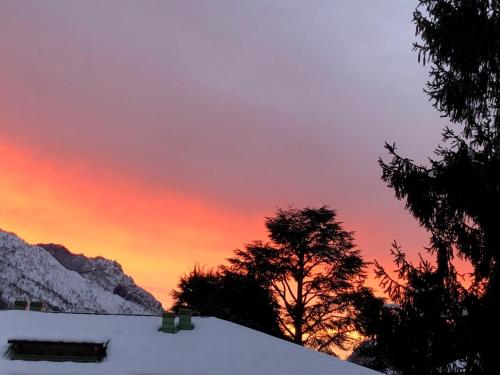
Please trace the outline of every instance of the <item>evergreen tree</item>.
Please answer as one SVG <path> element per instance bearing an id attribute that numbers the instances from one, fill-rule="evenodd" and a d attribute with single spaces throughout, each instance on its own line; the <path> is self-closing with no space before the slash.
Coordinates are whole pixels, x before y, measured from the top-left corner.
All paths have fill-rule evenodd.
<path id="1" fill-rule="evenodd" d="M 475 374 L 481 369 L 470 314 L 476 315 L 477 304 L 477 296 L 481 294 L 476 288 L 467 289 L 460 282 L 460 277 L 450 261 L 447 275 L 443 280 L 440 273 L 432 263 L 421 258 L 417 267 L 410 263 L 398 245 L 394 242 L 392 252 L 398 272 L 396 279 L 391 277 L 382 266 L 376 263 L 376 275 L 381 281 L 381 285 L 393 302 L 389 305 L 378 305 L 379 309 L 377 313 L 370 312 L 371 320 L 365 326 L 365 334 L 376 346 L 372 353 L 377 354 L 377 363 L 384 363 L 386 367 L 403 375 L 438 374 L 454 374 L 458 372 L 466 374 Z"/>
<path id="2" fill-rule="evenodd" d="M 381 372 L 385 372 L 389 373 L 391 370 L 388 365 L 384 360 L 382 353 L 380 353 L 380 347 L 376 340 L 370 339 L 363 339 L 360 343 L 356 345 L 352 352 L 347 359 L 348 361 L 359 365 L 365 367 Z"/>
<path id="3" fill-rule="evenodd" d="M 180 278 L 178 289 L 172 292 L 174 302 L 172 307 L 173 311 L 183 307 L 190 308 L 205 316 L 212 316 L 231 321 L 263 332 L 278 337 L 283 337 L 278 324 L 278 306 L 272 295 L 268 292 L 267 288 L 254 278 L 238 273 L 221 270 L 216 271 L 210 270 L 206 271 L 196 266 L 190 273 Z"/>
<path id="4" fill-rule="evenodd" d="M 489 374 L 496 372 L 496 347 L 480 336 L 479 332 L 489 332 L 492 337 L 498 337 L 500 309 L 498 298 L 500 294 L 500 71 L 500 2 L 496 0 L 420 0 L 414 15 L 415 29 L 421 40 L 413 45 L 421 62 L 430 65 L 430 77 L 426 91 L 434 107 L 457 128 L 445 128 L 443 133 L 444 145 L 436 149 L 436 157 L 430 161 L 428 166 L 415 164 L 412 160 L 399 155 L 394 145 L 385 145 L 393 159 L 387 163 L 380 161 L 383 171 L 383 180 L 394 189 L 398 199 L 405 199 L 407 207 L 423 227 L 431 233 L 430 251 L 437 255 L 437 267 L 432 272 L 424 268 L 415 282 L 426 282 L 427 277 L 432 279 L 432 283 L 443 293 L 451 292 L 449 282 L 454 276 L 450 261 L 456 255 L 470 261 L 474 267 L 473 296 L 478 299 L 478 310 L 475 316 L 471 314 L 469 325 L 477 335 L 473 341 L 478 344 L 479 360 L 484 373 Z"/>
<path id="5" fill-rule="evenodd" d="M 352 334 L 355 330 L 355 318 L 356 308 L 354 302 L 367 291 L 363 286 L 366 264 L 355 247 L 352 233 L 345 231 L 337 220 L 335 211 L 324 206 L 320 208 L 314 208 L 278 210 L 275 216 L 266 218 L 266 224 L 270 241 L 265 243 L 260 241 L 250 244 L 243 250 L 236 250 L 234 257 L 229 259 L 232 269 L 257 278 L 266 283 L 281 305 L 280 326 L 284 333 L 297 344 L 309 346 L 321 351 L 333 354 L 335 346 L 345 350 L 352 342 Z"/>

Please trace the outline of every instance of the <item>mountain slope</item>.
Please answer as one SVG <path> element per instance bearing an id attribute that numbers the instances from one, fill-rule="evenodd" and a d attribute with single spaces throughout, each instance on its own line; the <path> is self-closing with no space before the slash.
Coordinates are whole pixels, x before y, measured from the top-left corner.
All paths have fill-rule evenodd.
<path id="1" fill-rule="evenodd" d="M 122 267 L 118 262 L 101 257 L 87 257 L 82 254 L 72 254 L 66 247 L 56 244 L 36 244 L 48 252 L 67 269 L 77 272 L 83 277 L 98 284 L 103 288 L 123 298 L 128 301 L 141 305 L 153 312 L 161 312 L 162 308 L 161 304 L 148 292 L 137 286 L 132 278 L 124 273 Z"/>
<path id="2" fill-rule="evenodd" d="M 158 313 L 157 309 L 146 306 L 127 300 L 105 288 L 99 283 L 65 267 L 46 250 L 38 246 L 30 245 L 14 234 L 6 232 L 0 230 L 0 286 L 1 296 L 4 301 L 12 301 L 19 298 L 34 300 L 41 300 L 47 303 L 51 309 L 72 312 L 125 313 L 140 314 Z"/>

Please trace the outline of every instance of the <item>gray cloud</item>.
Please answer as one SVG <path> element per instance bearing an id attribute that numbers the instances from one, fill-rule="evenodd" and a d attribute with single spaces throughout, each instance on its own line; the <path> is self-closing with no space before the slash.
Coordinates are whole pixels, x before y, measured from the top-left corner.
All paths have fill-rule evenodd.
<path id="1" fill-rule="evenodd" d="M 377 157 L 384 154 L 383 141 L 398 141 L 407 153 L 423 161 L 439 140 L 440 120 L 421 91 L 427 75 L 411 51 L 414 30 L 410 20 L 415 1 L 176 1 L 124 1 L 88 2 L 41 1 L 31 2 L 3 1 L 0 6 L 0 111 L 17 120 L 16 125 L 0 122 L 1 134 L 45 150 L 55 156 L 85 160 L 96 168 L 115 168 L 151 183 L 187 192 L 237 209 L 266 210 L 277 205 L 330 204 L 341 209 L 351 221 L 362 216 L 375 220 L 382 212 L 396 222 L 405 214 L 392 197 L 392 192 L 381 184 Z"/>

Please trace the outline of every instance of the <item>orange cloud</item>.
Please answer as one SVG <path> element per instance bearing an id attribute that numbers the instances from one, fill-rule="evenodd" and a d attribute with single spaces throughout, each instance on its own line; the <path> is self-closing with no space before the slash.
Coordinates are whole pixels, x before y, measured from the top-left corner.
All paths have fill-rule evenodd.
<path id="1" fill-rule="evenodd" d="M 0 168 L 2 175 L 0 182 L 0 222 L 3 229 L 15 232 L 29 242 L 55 242 L 64 244 L 72 250 L 91 256 L 99 255 L 118 260 L 127 272 L 141 285 L 150 291 L 165 304 L 169 304 L 169 293 L 182 273 L 189 271 L 194 263 L 211 266 L 218 265 L 231 254 L 231 250 L 264 235 L 263 215 L 250 216 L 222 209 L 198 198 L 157 186 L 146 186 L 128 176 L 119 175 L 105 168 L 93 169 L 75 160 L 52 160 L 39 152 L 34 151 L 0 138 Z"/>
<path id="2" fill-rule="evenodd" d="M 164 186 L 149 184 L 122 173 L 104 164 L 97 167 L 77 159 L 57 159 L 48 152 L 27 147 L 8 139 L 0 137 L 0 224 L 1 229 L 15 232 L 30 243 L 54 242 L 63 244 L 75 252 L 82 252 L 89 256 L 100 255 L 117 260 L 124 268 L 125 272 L 133 276 L 136 282 L 151 292 L 168 307 L 170 303 L 170 290 L 175 287 L 180 275 L 190 270 L 194 264 L 217 266 L 237 248 L 253 240 L 265 238 L 264 217 L 273 211 L 254 214 L 234 211 L 197 197 Z M 356 239 L 367 261 L 378 258 L 391 272 L 394 268 L 389 253 L 390 238 L 378 228 L 379 223 L 364 217 L 355 215 L 347 218 L 346 229 L 356 231 Z M 423 250 L 421 246 L 427 238 L 426 233 L 420 230 L 401 234 L 402 238 L 412 238 L 411 246 L 402 245 L 410 253 Z M 377 290 L 378 284 L 371 271 L 368 284 Z M 396 236 L 403 228 L 395 228 Z M 460 271 L 468 268 L 460 265 Z"/>

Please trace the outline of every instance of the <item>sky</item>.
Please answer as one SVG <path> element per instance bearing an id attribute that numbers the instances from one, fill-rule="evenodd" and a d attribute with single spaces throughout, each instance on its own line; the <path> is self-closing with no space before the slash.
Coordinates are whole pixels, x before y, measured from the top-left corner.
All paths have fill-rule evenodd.
<path id="1" fill-rule="evenodd" d="M 116 259 L 135 280 L 167 306 L 178 278 L 196 264 L 211 267 L 223 263 L 233 250 L 265 236 L 264 218 L 280 208 L 328 205 L 337 210 L 345 229 L 355 232 L 356 243 L 367 260 L 377 259 L 390 267 L 389 247 L 396 239 L 413 259 L 428 243 L 428 236 L 380 179 L 379 157 L 387 159 L 384 142 L 396 142 L 401 153 L 424 164 L 440 141 L 443 122 L 422 91 L 428 76 L 411 47 L 416 35 L 411 19 L 416 0 L 344 1 L 318 0 L 212 0 L 126 1 L 0 0 L 0 228 L 16 233 L 30 243 L 51 242 L 63 244 L 74 252 Z"/>

